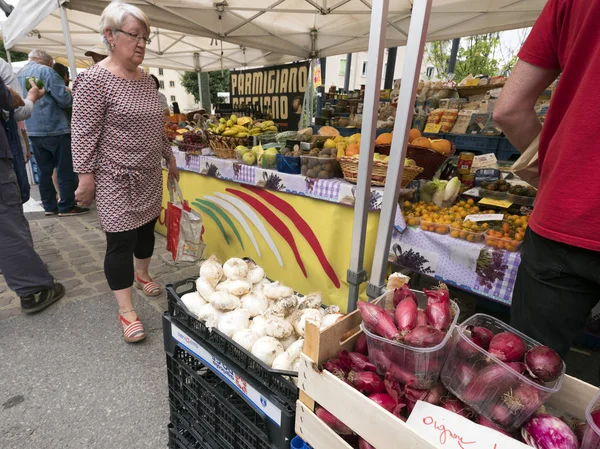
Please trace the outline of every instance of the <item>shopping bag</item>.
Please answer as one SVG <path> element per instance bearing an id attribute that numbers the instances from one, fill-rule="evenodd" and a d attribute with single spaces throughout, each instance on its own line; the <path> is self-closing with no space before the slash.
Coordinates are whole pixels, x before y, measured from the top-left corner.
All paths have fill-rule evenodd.
<path id="1" fill-rule="evenodd" d="M 166 222 L 167 232 L 167 249 L 172 255 L 173 260 L 177 262 L 195 262 L 201 259 L 203 255 L 205 247 L 202 236 L 204 230 L 201 216 L 192 210 L 184 199 L 177 181 L 169 179 L 168 183 L 168 187 L 170 199 L 167 206 Z"/>
<path id="2" fill-rule="evenodd" d="M 539 143 L 540 135 L 538 135 L 531 143 L 527 149 L 522 154 L 512 167 L 512 172 L 528 183 L 537 188 L 539 184 L 539 177 L 538 154 Z"/>

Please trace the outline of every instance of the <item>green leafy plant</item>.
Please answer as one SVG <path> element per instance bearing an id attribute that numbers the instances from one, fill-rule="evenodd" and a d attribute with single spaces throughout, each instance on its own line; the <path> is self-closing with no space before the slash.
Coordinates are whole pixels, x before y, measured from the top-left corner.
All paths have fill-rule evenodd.
<path id="1" fill-rule="evenodd" d="M 229 70 L 223 70 L 221 71 L 209 72 L 209 87 L 211 104 L 217 104 L 224 103 L 225 99 L 218 96 L 218 92 L 230 92 L 230 77 Z M 196 101 L 200 101 L 198 82 L 198 77 L 196 72 L 185 72 L 180 79 L 182 85 L 188 93 L 193 95 Z"/>

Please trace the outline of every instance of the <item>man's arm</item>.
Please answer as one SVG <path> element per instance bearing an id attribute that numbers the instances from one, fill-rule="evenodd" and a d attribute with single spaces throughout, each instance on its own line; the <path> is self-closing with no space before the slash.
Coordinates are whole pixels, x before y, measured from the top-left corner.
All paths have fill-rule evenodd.
<path id="1" fill-rule="evenodd" d="M 534 108 L 539 97 L 543 92 L 556 78 L 559 74 L 560 70 L 542 68 L 528 63 L 520 59 L 512 71 L 511 75 L 503 89 L 494 109 L 494 120 L 500 127 L 508 139 L 519 151 L 524 152 L 534 139 L 541 132 L 542 126 Z"/>

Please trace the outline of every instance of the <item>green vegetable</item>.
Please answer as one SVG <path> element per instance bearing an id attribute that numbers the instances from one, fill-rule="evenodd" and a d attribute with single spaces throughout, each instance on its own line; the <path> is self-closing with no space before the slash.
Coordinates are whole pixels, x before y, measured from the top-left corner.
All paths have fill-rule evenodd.
<path id="1" fill-rule="evenodd" d="M 440 181 L 436 179 L 434 180 L 438 182 L 438 187 L 435 193 L 433 194 L 432 199 L 433 203 L 442 208 L 442 204 L 444 199 L 444 193 L 446 186 L 448 183 L 448 181 Z"/>
<path id="2" fill-rule="evenodd" d="M 34 77 L 26 77 L 25 79 L 26 89 L 28 92 L 31 88 L 30 80 L 32 80 L 34 83 L 40 90 L 44 88 L 44 84 L 42 80 L 38 78 Z"/>

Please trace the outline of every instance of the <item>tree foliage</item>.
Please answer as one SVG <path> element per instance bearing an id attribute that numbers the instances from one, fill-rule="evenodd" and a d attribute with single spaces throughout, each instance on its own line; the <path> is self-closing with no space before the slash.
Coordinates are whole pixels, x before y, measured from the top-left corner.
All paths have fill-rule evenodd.
<path id="1" fill-rule="evenodd" d="M 500 33 L 489 33 L 465 38 L 461 38 L 458 52 L 457 61 L 454 73 L 454 79 L 459 81 L 468 75 L 488 75 L 492 76 L 504 74 L 509 71 L 516 61 L 516 56 L 511 54 L 508 59 L 504 58 L 501 46 Z M 435 68 L 439 78 L 446 78 L 448 74 L 448 65 L 453 41 L 437 41 L 430 44 L 428 51 L 428 63 Z"/>
<path id="2" fill-rule="evenodd" d="M 25 53 L 11 51 L 11 61 L 14 62 L 24 61 L 28 59 L 28 55 Z M 8 61 L 6 50 L 5 50 L 3 41 L 1 39 L 0 41 L 0 57 L 6 61 Z"/>
<path id="3" fill-rule="evenodd" d="M 209 72 L 209 83 L 211 104 L 217 104 L 225 102 L 223 98 L 218 97 L 218 92 L 230 92 L 230 77 L 229 70 L 224 70 L 222 71 Z M 200 101 L 197 72 L 186 72 L 181 77 L 181 83 L 188 93 L 193 95 L 196 101 Z"/>

